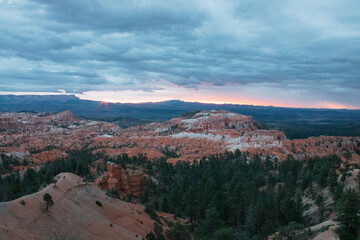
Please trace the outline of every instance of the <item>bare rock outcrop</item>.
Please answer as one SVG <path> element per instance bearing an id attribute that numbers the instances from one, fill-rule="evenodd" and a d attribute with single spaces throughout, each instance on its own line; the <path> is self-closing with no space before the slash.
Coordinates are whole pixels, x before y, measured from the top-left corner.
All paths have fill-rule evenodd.
<path id="1" fill-rule="evenodd" d="M 52 114 L 48 116 L 39 117 L 38 120 L 43 121 L 75 121 L 80 119 L 74 115 L 71 111 L 67 110 L 65 111 L 60 112 L 53 114 Z"/>
<path id="2" fill-rule="evenodd" d="M 68 152 L 78 150 L 82 148 L 97 137 L 102 138 L 109 139 L 113 136 L 111 134 L 118 131 L 119 127 L 111 123 L 97 121 L 83 120 L 75 116 L 69 111 L 63 111 L 56 114 L 23 112 L 19 113 L 11 112 L 0 113 L 0 152 L 10 157 L 20 160 L 26 160 L 32 166 L 59 159 L 66 157 Z M 95 150 L 99 146 L 92 146 Z"/>
<path id="3" fill-rule="evenodd" d="M 283 131 L 265 129 L 262 124 L 255 122 L 252 117 L 226 111 L 204 111 L 186 115 L 163 122 L 159 122 L 122 129 L 112 123 L 78 119 L 69 110 L 53 114 L 43 113 L 0 113 L 0 146 L 5 154 L 10 154 L 19 159 L 29 160 L 29 164 L 40 164 L 60 158 L 65 157 L 67 152 L 75 151 L 84 148 L 94 154 L 98 153 L 114 159 L 124 154 L 131 156 L 143 155 L 150 160 L 163 157 L 169 158 L 169 162 L 174 163 L 181 161 L 193 162 L 209 155 L 239 150 L 250 155 L 258 154 L 264 158 L 268 155 L 281 160 L 286 159 L 290 153 L 298 159 L 304 159 L 317 156 L 321 157 L 333 154 L 346 157 L 342 160 L 360 164 L 360 137 L 333 137 L 323 136 L 304 139 L 288 140 Z M 24 149 L 15 154 L 10 148 Z"/>
<path id="4" fill-rule="evenodd" d="M 121 145 L 113 143 L 110 138 L 106 142 L 102 139 L 95 139 L 92 146 L 96 144 L 104 147 L 100 151 L 111 157 L 125 153 L 131 156 L 135 156 L 141 153 L 150 159 L 162 157 L 171 157 L 171 162 L 182 161 L 187 161 L 192 162 L 200 159 L 204 156 L 231 151 L 238 149 L 242 151 L 253 148 L 258 149 L 262 148 L 266 149 L 283 147 L 283 142 L 287 140 L 285 135 L 282 131 L 264 129 L 262 125 L 254 121 L 252 117 L 226 111 L 217 111 L 202 111 L 189 116 L 178 117 L 165 122 L 152 123 L 144 126 L 139 126 L 131 127 L 115 133 L 118 139 L 127 139 Z"/>
<path id="5" fill-rule="evenodd" d="M 16 129 L 22 126 L 22 123 L 19 122 L 12 118 L 6 117 L 0 117 L 0 130 L 4 131 L 7 130 Z"/>
<path id="6" fill-rule="evenodd" d="M 54 178 L 57 180 L 56 189 L 53 184 L 46 187 L 39 192 L 29 195 L 7 202 L 0 202 L 0 239 L 87 239 L 91 240 L 100 239 L 121 239 L 134 240 L 145 239 L 145 236 L 154 229 L 154 222 L 146 212 L 143 206 L 123 201 L 119 199 L 110 199 L 99 189 L 90 185 L 84 184 L 83 179 L 71 173 L 61 173 Z M 45 192 L 51 195 L 54 203 L 48 212 L 44 212 L 45 205 L 43 199 Z M 102 203 L 102 208 L 95 204 L 95 200 Z M 164 224 L 164 230 L 169 229 Z M 170 216 L 169 220 L 174 220 Z M 22 201 L 27 204 L 21 204 Z"/>
<path id="7" fill-rule="evenodd" d="M 142 171 L 136 170 L 125 170 L 119 165 L 107 161 L 106 167 L 107 165 L 107 171 L 101 176 L 95 179 L 95 185 L 101 188 L 106 190 L 110 190 L 114 189 L 118 190 L 120 194 L 128 195 L 132 195 L 138 197 L 142 195 L 143 191 L 142 181 L 144 176 Z"/>

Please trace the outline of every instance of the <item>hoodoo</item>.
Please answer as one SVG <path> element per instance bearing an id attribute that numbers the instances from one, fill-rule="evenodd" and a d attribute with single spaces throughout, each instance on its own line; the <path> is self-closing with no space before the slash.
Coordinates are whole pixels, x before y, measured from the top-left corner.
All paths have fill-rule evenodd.
<path id="1" fill-rule="evenodd" d="M 139 170 L 132 170 L 128 169 L 124 170 L 121 166 L 107 161 L 106 167 L 107 165 L 107 171 L 103 175 L 95 179 L 95 184 L 99 187 L 106 190 L 117 190 L 120 194 L 131 195 L 138 197 L 143 193 L 143 188 L 142 184 L 143 176 L 143 172 Z"/>

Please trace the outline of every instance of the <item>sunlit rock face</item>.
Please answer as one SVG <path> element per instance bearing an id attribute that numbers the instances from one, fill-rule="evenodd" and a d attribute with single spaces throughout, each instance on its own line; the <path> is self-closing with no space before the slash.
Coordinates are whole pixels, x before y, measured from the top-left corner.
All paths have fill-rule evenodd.
<path id="1" fill-rule="evenodd" d="M 107 165 L 107 171 L 101 176 L 95 179 L 95 184 L 99 187 L 106 190 L 112 190 L 114 189 L 118 191 L 122 194 L 131 195 L 138 197 L 142 195 L 143 191 L 142 180 L 143 182 L 143 172 L 138 170 L 131 170 L 129 169 L 125 170 L 119 165 L 107 161 L 106 167 Z"/>

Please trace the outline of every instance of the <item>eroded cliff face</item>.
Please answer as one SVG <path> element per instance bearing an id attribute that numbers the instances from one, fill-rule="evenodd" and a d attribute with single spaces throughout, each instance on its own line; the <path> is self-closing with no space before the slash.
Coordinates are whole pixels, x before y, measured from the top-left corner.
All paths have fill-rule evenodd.
<path id="1" fill-rule="evenodd" d="M 75 116 L 69 111 L 65 111 L 54 114 L 34 113 L 0 113 L 0 152 L 19 161 L 28 161 L 28 165 L 40 165 L 48 161 L 52 161 L 56 159 L 60 159 L 67 156 L 67 152 L 81 149 L 96 137 L 106 136 L 120 130 L 115 124 L 103 122 L 81 120 Z"/>
<path id="2" fill-rule="evenodd" d="M 22 127 L 23 124 L 17 121 L 15 121 L 15 119 L 8 117 L 1 117 L 0 120 L 0 131 L 8 131 L 14 129 L 16 129 Z"/>
<path id="3" fill-rule="evenodd" d="M 203 111 L 188 117 L 181 117 L 172 119 L 166 122 L 154 123 L 143 126 L 138 126 L 126 129 L 114 134 L 118 135 L 111 138 L 94 140 L 91 146 L 97 146 L 96 152 L 101 152 L 111 157 L 115 157 L 124 153 L 126 153 L 131 156 L 135 156 L 140 153 L 144 154 L 150 159 L 161 157 L 170 156 L 169 161 L 174 163 L 179 160 L 192 162 L 200 159 L 204 156 L 231 151 L 238 149 L 243 152 L 248 152 L 250 155 L 259 154 L 263 156 L 269 155 L 277 158 L 281 160 L 286 159 L 290 153 L 299 159 L 303 159 L 307 157 L 335 155 L 343 156 L 348 150 L 351 154 L 351 161 L 360 163 L 360 137 L 314 137 L 306 139 L 288 140 L 283 132 L 275 130 L 268 130 L 263 128 L 262 125 L 254 121 L 251 117 L 225 111 Z"/>
<path id="4" fill-rule="evenodd" d="M 285 133 L 274 130 L 266 130 L 258 123 L 254 121 L 251 117 L 226 111 L 204 111 L 195 114 L 189 117 L 181 117 L 172 119 L 166 122 L 154 123 L 143 126 L 138 126 L 126 129 L 115 133 L 117 136 L 110 139 L 101 139 L 95 140 L 92 146 L 98 145 L 96 152 L 101 152 L 113 157 L 126 153 L 131 156 L 137 155 L 141 153 L 145 155 L 150 159 L 158 157 L 171 157 L 170 161 L 175 162 L 179 160 L 188 161 L 193 161 L 212 154 L 221 153 L 228 151 L 241 150 L 245 150 L 249 148 L 264 148 L 281 147 L 286 139 Z M 116 139 L 121 141 L 114 141 Z"/>
<path id="5" fill-rule="evenodd" d="M 67 110 L 68 111 L 64 111 L 53 114 L 47 115 L 49 116 L 39 116 L 38 118 L 34 118 L 41 122 L 58 121 L 75 121 L 80 120 L 79 118 L 75 116 L 72 112 Z"/>
<path id="6" fill-rule="evenodd" d="M 319 156 L 320 157 L 324 156 L 328 156 L 332 154 L 336 154 L 340 156 L 344 159 L 351 160 L 360 163 L 360 155 L 359 157 L 360 149 L 360 137 L 348 137 L 326 136 L 322 136 L 320 137 L 312 137 L 305 139 L 298 139 L 284 142 L 284 145 L 287 151 L 292 154 L 297 158 L 302 159 L 302 158 Z"/>
<path id="7" fill-rule="evenodd" d="M 136 197 L 140 197 L 143 192 L 143 187 L 142 183 L 144 175 L 142 171 L 138 170 L 132 170 L 128 169 L 124 170 L 121 166 L 110 162 L 106 162 L 107 170 L 103 175 L 95 179 L 95 185 L 105 190 L 111 190 L 116 189 L 120 194 L 125 195 L 132 195 Z"/>
<path id="8" fill-rule="evenodd" d="M 147 125 L 133 127 L 122 130 L 114 124 L 105 122 L 80 120 L 68 111 L 50 115 L 27 113 L 0 113 L 0 124 L 3 128 L 0 132 L 0 147 L 1 151 L 21 160 L 29 160 L 35 164 L 40 165 L 47 161 L 52 161 L 58 158 L 66 157 L 67 152 L 85 148 L 90 151 L 103 154 L 111 158 L 115 158 L 125 153 L 131 156 L 144 155 L 150 160 L 162 157 L 170 158 L 168 162 L 187 161 L 192 162 L 206 156 L 238 149 L 243 152 L 247 152 L 251 155 L 258 154 L 264 156 L 269 155 L 282 160 L 287 158 L 288 154 L 292 154 L 299 159 L 309 157 L 330 155 L 335 153 L 341 156 L 351 153 L 350 161 L 360 163 L 360 137 L 314 137 L 306 139 L 288 140 L 282 131 L 264 129 L 262 125 L 254 121 L 252 117 L 225 111 L 204 111 L 182 117 L 175 118 L 165 122 L 152 123 Z"/>

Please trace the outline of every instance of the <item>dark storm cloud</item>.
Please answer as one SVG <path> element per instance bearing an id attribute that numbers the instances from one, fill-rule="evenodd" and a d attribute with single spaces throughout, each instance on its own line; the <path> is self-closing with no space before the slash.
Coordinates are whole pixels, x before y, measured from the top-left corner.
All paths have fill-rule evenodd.
<path id="1" fill-rule="evenodd" d="M 186 27 L 190 25 L 198 25 L 202 17 L 201 12 L 191 8 L 191 2 L 178 2 L 170 1 L 169 4 L 163 4 L 150 1 L 128 1 L 124 0 L 120 1 L 116 0 L 110 1 L 94 1 L 80 0 L 76 1 L 68 0 L 42 1 L 36 1 L 41 4 L 46 4 L 46 9 L 50 12 L 51 16 L 64 23 L 71 24 L 83 29 L 115 32 L 144 31 L 154 31 Z"/>
<path id="2" fill-rule="evenodd" d="M 201 83 L 209 83 L 219 87 L 230 83 L 243 85 L 256 83 L 279 88 L 304 90 L 308 96 L 320 92 L 325 100 L 349 103 L 349 95 L 360 89 L 360 6 L 357 0 L 338 1 L 241 1 L 169 1 L 165 4 L 159 1 L 88 1 L 82 0 L 74 1 L 66 0 L 44 1 L 0 0 L 0 91 L 56 91 L 63 88 L 68 92 L 80 92 L 94 90 L 139 89 L 150 90 L 157 85 L 145 86 L 147 82 L 167 81 L 177 85 L 194 88 L 201 87 Z M 360 96 L 354 95 L 352 101 L 360 102 Z"/>

